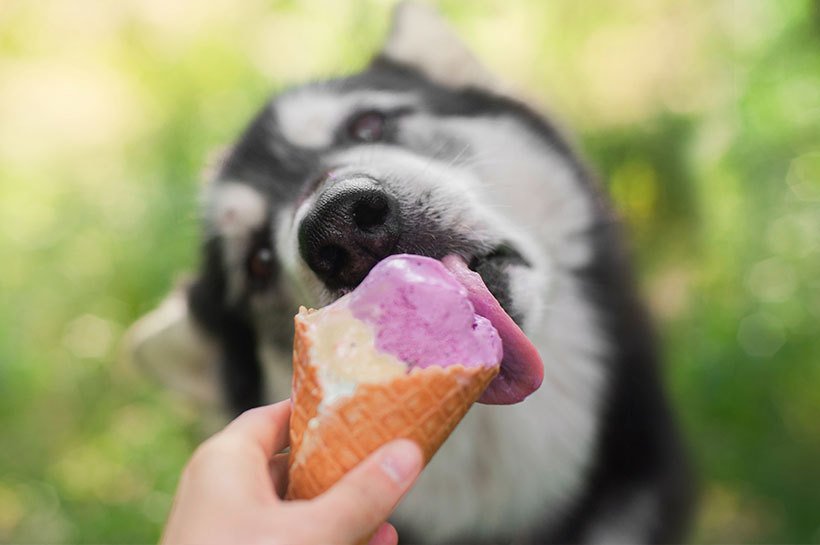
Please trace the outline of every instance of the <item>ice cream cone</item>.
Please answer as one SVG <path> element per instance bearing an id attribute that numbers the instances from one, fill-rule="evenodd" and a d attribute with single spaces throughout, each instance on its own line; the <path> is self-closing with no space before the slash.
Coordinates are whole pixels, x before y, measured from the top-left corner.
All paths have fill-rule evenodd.
<path id="1" fill-rule="evenodd" d="M 426 465 L 498 372 L 498 366 L 432 366 L 412 369 L 409 373 L 385 382 L 359 384 L 353 393 L 320 407 L 325 394 L 310 356 L 312 342 L 307 323 L 299 314 L 295 318 L 294 364 L 290 433 L 291 445 L 287 499 L 310 499 L 325 491 L 361 461 L 385 443 L 398 438 L 408 438 L 418 443 L 423 452 Z"/>

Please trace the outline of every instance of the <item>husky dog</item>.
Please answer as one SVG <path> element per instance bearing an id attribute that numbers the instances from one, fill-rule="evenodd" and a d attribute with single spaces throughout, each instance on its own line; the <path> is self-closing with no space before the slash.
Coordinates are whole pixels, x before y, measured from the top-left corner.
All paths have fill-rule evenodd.
<path id="1" fill-rule="evenodd" d="M 290 396 L 293 317 L 300 304 L 319 307 L 350 291 L 379 259 L 399 252 L 441 257 L 454 253 L 463 257 L 538 348 L 546 369 L 542 387 L 522 402 L 510 405 L 475 405 L 438 453 L 392 519 L 410 542 L 440 543 L 667 542 L 682 539 L 690 496 L 681 440 L 662 385 L 650 328 L 636 293 L 613 214 L 583 164 L 554 126 L 515 96 L 486 71 L 431 8 L 401 4 L 381 53 L 358 75 L 290 88 L 265 106 L 217 167 L 204 192 L 205 252 L 199 275 L 135 327 L 133 346 L 137 361 L 178 391 L 229 414 Z"/>

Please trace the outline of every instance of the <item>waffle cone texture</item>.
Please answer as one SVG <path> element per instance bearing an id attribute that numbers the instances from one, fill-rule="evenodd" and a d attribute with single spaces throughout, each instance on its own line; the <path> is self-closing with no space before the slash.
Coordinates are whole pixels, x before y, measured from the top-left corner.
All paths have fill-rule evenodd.
<path id="1" fill-rule="evenodd" d="M 306 323 L 297 315 L 295 321 L 292 400 L 290 431 L 289 483 L 286 497 L 290 499 L 311 499 L 322 493 L 335 483 L 348 471 L 384 444 L 397 438 L 409 438 L 422 448 L 426 465 L 499 371 L 499 367 L 469 367 L 461 366 L 416 368 L 407 374 L 383 383 L 360 384 L 353 393 L 319 409 L 323 396 L 323 389 L 310 359 L 311 340 Z"/>

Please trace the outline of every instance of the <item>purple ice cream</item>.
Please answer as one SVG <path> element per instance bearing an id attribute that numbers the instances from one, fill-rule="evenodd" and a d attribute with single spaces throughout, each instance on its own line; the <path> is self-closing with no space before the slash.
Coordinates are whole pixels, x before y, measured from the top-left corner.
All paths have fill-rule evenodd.
<path id="1" fill-rule="evenodd" d="M 456 364 L 493 367 L 499 364 L 503 355 L 502 340 L 490 321 L 476 313 L 467 291 L 444 266 L 441 262 L 431 258 L 412 255 L 394 255 L 382 260 L 350 295 L 349 308 L 354 317 L 370 325 L 375 332 L 375 343 L 378 350 L 395 356 L 412 367 L 445 366 Z"/>

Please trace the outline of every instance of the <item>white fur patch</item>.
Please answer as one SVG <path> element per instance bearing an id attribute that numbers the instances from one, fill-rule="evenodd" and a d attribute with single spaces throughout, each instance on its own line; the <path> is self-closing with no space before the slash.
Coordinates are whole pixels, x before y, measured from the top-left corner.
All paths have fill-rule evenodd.
<path id="1" fill-rule="evenodd" d="M 539 273 L 534 273 L 531 268 L 515 266 L 506 269 L 509 276 L 508 289 L 510 298 L 521 316 L 522 323 L 518 325 L 528 331 L 542 323 L 545 310 L 545 297 L 533 297 L 533 294 L 546 294 L 546 288 L 550 283 L 552 272 L 542 267 L 538 268 Z"/>
<path id="2" fill-rule="evenodd" d="M 515 231 L 523 230 L 542 244 L 541 250 L 559 267 L 576 268 L 587 263 L 592 256 L 592 249 L 585 235 L 595 217 L 588 192 L 583 189 L 566 160 L 545 145 L 516 121 L 508 118 L 453 118 L 440 122 L 447 129 L 469 143 L 476 156 L 467 155 L 460 167 L 473 171 L 482 182 L 480 190 L 491 207 L 516 227 Z"/>
<path id="3" fill-rule="evenodd" d="M 210 208 L 207 212 L 210 227 L 220 235 L 227 237 L 243 236 L 251 231 L 260 227 L 266 219 L 267 203 L 263 195 L 247 184 L 236 182 L 218 182 L 213 184 L 207 189 L 206 201 Z"/>
<path id="4" fill-rule="evenodd" d="M 411 105 L 416 102 L 410 95 L 373 91 L 352 92 L 344 95 L 324 89 L 320 86 L 312 86 L 290 92 L 278 98 L 275 107 L 276 117 L 279 129 L 284 137 L 295 145 L 310 148 L 322 148 L 330 146 L 333 142 L 338 129 L 347 118 L 358 109 L 370 109 L 387 110 Z"/>
<path id="5" fill-rule="evenodd" d="M 276 238 L 275 250 L 281 267 L 282 273 L 287 279 L 281 283 L 282 288 L 286 291 L 285 295 L 302 305 L 317 308 L 328 302 L 322 300 L 321 296 L 325 289 L 322 283 L 310 270 L 299 254 L 297 233 L 299 225 L 309 209 L 312 202 L 312 198 L 302 203 L 298 210 L 282 209 L 274 219 L 274 230 Z"/>
<path id="6" fill-rule="evenodd" d="M 220 236 L 224 239 L 223 255 L 228 278 L 228 297 L 233 300 L 241 294 L 245 283 L 244 262 L 248 250 L 249 238 L 253 231 L 263 226 L 267 216 L 268 203 L 264 196 L 252 187 L 240 182 L 223 181 L 213 183 L 206 189 L 205 198 L 207 223 L 211 231 L 210 236 Z"/>

